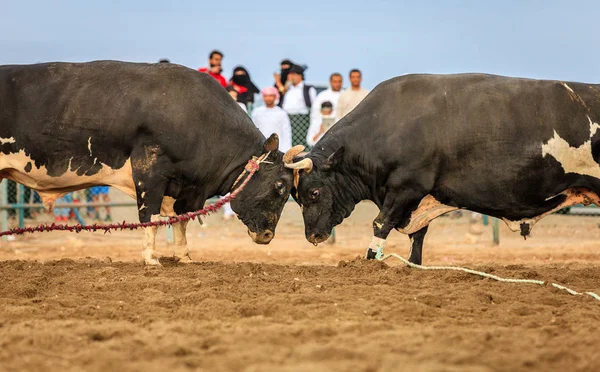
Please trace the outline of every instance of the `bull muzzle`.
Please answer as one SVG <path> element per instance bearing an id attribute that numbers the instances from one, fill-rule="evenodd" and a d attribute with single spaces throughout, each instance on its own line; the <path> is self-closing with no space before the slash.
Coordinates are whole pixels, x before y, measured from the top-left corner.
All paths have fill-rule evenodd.
<path id="1" fill-rule="evenodd" d="M 331 233 L 314 233 L 307 236 L 307 240 L 315 246 L 325 241 L 329 238 L 330 234 Z"/>
<path id="2" fill-rule="evenodd" d="M 274 237 L 274 232 L 268 229 L 261 232 L 254 232 L 249 229 L 248 230 L 248 234 L 256 244 L 268 244 Z"/>

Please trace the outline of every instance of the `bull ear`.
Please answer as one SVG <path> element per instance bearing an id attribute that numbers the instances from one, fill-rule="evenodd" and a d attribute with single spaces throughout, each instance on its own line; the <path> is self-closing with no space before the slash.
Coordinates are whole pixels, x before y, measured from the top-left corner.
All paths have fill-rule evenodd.
<path id="1" fill-rule="evenodd" d="M 277 134 L 273 133 L 265 142 L 263 146 L 263 149 L 265 153 L 270 152 L 277 152 L 279 147 L 279 138 Z"/>
<path id="2" fill-rule="evenodd" d="M 345 150 L 343 146 L 339 148 L 330 155 L 325 162 L 324 167 L 325 170 L 329 170 L 334 169 L 340 164 L 343 158 L 344 152 Z"/>

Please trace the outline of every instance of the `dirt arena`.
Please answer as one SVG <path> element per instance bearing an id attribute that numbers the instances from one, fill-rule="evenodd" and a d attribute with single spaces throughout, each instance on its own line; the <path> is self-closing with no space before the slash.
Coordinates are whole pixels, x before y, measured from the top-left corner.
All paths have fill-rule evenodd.
<path id="1" fill-rule="evenodd" d="M 192 223 L 187 234 L 196 264 L 178 265 L 163 258 L 163 268 L 149 268 L 141 265 L 141 232 L 87 233 L 51 233 L 23 236 L 0 247 L 0 370 L 13 371 L 201 370 L 208 371 L 534 371 L 597 371 L 600 364 L 600 303 L 589 296 L 574 296 L 547 286 L 501 283 L 463 273 L 409 269 L 395 259 L 385 263 L 360 260 L 369 242 L 376 207 L 364 202 L 337 231 L 337 244 L 313 246 L 305 241 L 299 207 L 288 204 L 274 241 L 268 246 L 253 245 L 239 221 L 222 222 L 219 215 L 209 217 L 205 226 Z M 491 226 L 471 228 L 468 215 L 461 218 L 440 218 L 431 225 L 424 247 L 424 265 L 460 265 L 507 277 L 554 281 L 580 291 L 600 292 L 600 217 L 551 215 L 536 226 L 527 241 L 500 224 L 500 246 L 493 246 Z M 408 255 L 408 238 L 394 231 L 385 251 Z M 162 255 L 169 256 L 165 231 L 160 231 L 157 247 Z M 135 220 L 135 209 L 120 209 L 118 219 Z"/>

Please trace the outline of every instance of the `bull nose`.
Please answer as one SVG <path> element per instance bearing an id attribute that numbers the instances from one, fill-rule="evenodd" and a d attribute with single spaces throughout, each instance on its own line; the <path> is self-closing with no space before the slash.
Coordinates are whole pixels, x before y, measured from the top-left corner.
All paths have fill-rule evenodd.
<path id="1" fill-rule="evenodd" d="M 329 235 L 330 234 L 326 234 L 314 233 L 307 237 L 307 239 L 308 241 L 316 246 L 318 244 L 328 239 Z"/>
<path id="2" fill-rule="evenodd" d="M 258 233 L 253 232 L 249 230 L 248 229 L 248 233 L 256 244 L 267 244 L 273 239 L 274 235 L 273 231 L 269 230 L 266 230 L 262 232 Z"/>

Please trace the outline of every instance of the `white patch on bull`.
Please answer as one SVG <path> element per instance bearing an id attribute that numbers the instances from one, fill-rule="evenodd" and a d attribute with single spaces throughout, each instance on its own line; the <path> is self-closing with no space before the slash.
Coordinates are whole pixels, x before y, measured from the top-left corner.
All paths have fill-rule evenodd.
<path id="1" fill-rule="evenodd" d="M 580 146 L 576 148 L 571 146 L 554 131 L 554 136 L 546 143 L 542 145 L 542 156 L 552 155 L 561 165 L 565 173 L 573 173 L 591 176 L 596 178 L 600 178 L 600 167 L 593 158 L 592 154 L 591 139 L 600 127 L 599 123 L 593 123 L 590 117 L 588 117 L 590 128 L 590 139 Z"/>
<path id="2" fill-rule="evenodd" d="M 446 213 L 459 209 L 460 208 L 445 205 L 441 203 L 431 195 L 427 195 L 420 202 L 416 210 L 411 213 L 409 222 L 405 227 L 396 229 L 400 232 L 406 234 L 411 234 L 416 232 L 429 225 L 432 220 Z"/>
<path id="3" fill-rule="evenodd" d="M 568 90 L 572 93 L 575 93 L 572 88 L 569 87 L 566 83 L 562 82 L 561 84 Z"/>
<path id="4" fill-rule="evenodd" d="M 10 144 L 14 143 L 17 141 L 13 138 L 15 137 L 5 138 L 0 137 L 0 145 L 7 144 L 7 143 Z"/>
<path id="5" fill-rule="evenodd" d="M 140 186 L 142 186 L 143 182 L 142 184 L 142 181 L 139 181 L 137 185 Z"/>
<path id="6" fill-rule="evenodd" d="M 145 197 L 146 193 L 145 191 L 141 193 L 141 198 L 143 199 Z"/>
<path id="7" fill-rule="evenodd" d="M 532 218 L 513 221 L 503 218 L 503 220 L 506 224 L 513 232 L 520 231 L 522 224 L 529 224 L 529 232 L 537 222 L 546 216 L 559 210 L 573 205 L 582 204 L 586 206 L 592 204 L 594 204 L 600 207 L 600 198 L 597 194 L 586 188 L 571 188 L 557 195 L 567 195 L 566 199 L 559 205 L 553 209 L 546 212 L 538 216 Z"/>
<path id="8" fill-rule="evenodd" d="M 142 210 L 147 208 L 148 207 L 144 204 L 142 204 L 139 209 L 139 211 L 143 211 Z"/>
<path id="9" fill-rule="evenodd" d="M 92 138 L 91 135 L 88 139 L 88 149 L 90 154 L 90 158 L 92 155 L 92 151 L 91 146 L 92 148 L 91 139 Z"/>
<path id="10" fill-rule="evenodd" d="M 413 248 L 414 244 L 414 237 L 410 237 L 410 248 L 408 258 L 409 256 L 409 260 L 412 255 Z"/>
<path id="11" fill-rule="evenodd" d="M 28 164 L 36 164 L 33 160 L 23 149 L 18 152 L 6 154 L 0 153 L 0 169 L 3 173 L 3 177 L 22 184 L 37 191 L 42 199 L 45 206 L 51 209 L 56 199 L 70 192 L 97 185 L 105 185 L 114 187 L 124 192 L 135 199 L 136 197 L 135 188 L 133 183 L 131 162 L 129 158 L 121 168 L 115 169 L 101 162 L 101 168 L 95 175 L 78 175 L 76 171 L 71 169 L 73 158 L 69 159 L 68 169 L 62 175 L 54 177 L 49 175 L 45 166 L 34 167 L 28 172 L 24 171 Z"/>
<path id="12" fill-rule="evenodd" d="M 94 166 L 97 162 L 97 157 L 95 157 L 94 160 L 93 164 Z"/>

